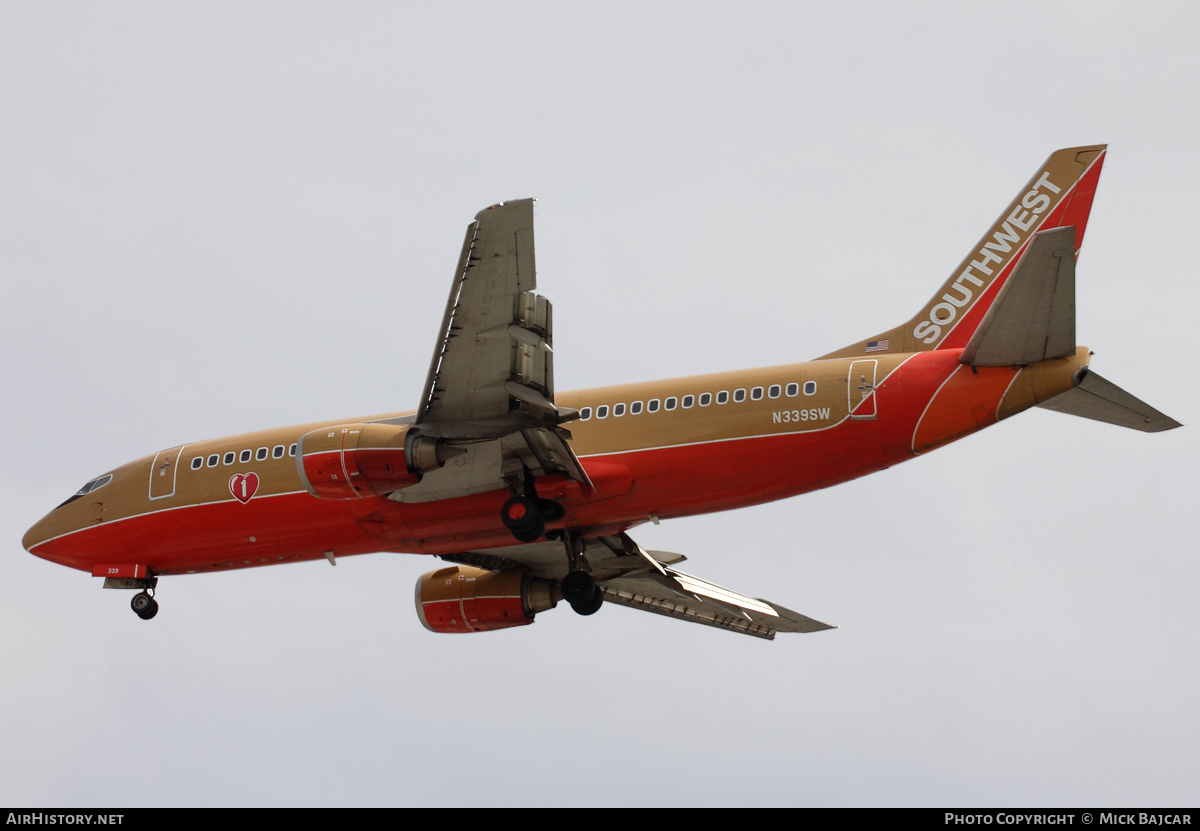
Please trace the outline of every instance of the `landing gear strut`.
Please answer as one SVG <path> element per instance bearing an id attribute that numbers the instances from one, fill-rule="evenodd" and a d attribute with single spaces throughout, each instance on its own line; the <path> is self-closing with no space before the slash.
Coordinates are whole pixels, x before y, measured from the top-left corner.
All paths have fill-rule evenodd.
<path id="1" fill-rule="evenodd" d="M 131 607 L 137 616 L 144 620 L 152 619 L 157 613 L 159 608 L 157 602 L 147 590 L 143 590 L 135 595 L 131 602 Z"/>

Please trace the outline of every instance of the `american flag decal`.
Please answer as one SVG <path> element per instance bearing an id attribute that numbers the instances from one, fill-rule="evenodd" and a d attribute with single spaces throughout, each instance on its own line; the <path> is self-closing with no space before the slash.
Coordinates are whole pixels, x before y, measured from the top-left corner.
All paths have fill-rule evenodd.
<path id="1" fill-rule="evenodd" d="M 871 341 L 867 343 L 865 352 L 869 353 L 874 352 L 881 352 L 886 351 L 889 347 L 890 339 L 883 339 L 881 340 Z"/>

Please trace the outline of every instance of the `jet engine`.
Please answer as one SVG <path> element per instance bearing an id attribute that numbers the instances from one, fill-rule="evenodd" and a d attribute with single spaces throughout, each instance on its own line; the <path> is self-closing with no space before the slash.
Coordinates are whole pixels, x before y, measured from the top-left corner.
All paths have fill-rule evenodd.
<path id="1" fill-rule="evenodd" d="M 306 433 L 298 442 L 296 458 L 301 480 L 310 494 L 325 499 L 350 499 L 384 495 L 419 482 L 423 474 L 442 467 L 448 459 L 466 452 L 463 448 L 447 445 L 440 440 L 421 435 L 410 426 L 375 423 L 357 423 L 320 428 Z"/>
<path id="2" fill-rule="evenodd" d="M 536 613 L 555 607 L 562 595 L 553 581 L 534 577 L 521 568 L 495 572 L 466 566 L 457 565 L 424 574 L 416 583 L 415 600 L 418 616 L 427 630 L 442 633 L 461 633 L 493 630 L 531 624 Z"/>

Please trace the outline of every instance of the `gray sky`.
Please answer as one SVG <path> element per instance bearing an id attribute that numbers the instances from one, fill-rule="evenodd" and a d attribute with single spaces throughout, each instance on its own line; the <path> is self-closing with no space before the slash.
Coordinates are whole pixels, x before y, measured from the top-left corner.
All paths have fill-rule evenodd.
<path id="1" fill-rule="evenodd" d="M 1200 401 L 1185 358 L 1200 297 L 1193 266 L 1200 186 L 1194 4 L 1041 3 L 857 4 L 65 4 L 0 4 L 0 417 L 9 450 L 0 475 L 0 803 L 60 805 L 624 804 L 803 805 L 1195 805 L 1200 774 L 1200 616 L 1195 514 L 1197 426 L 1150 436 L 1038 410 L 868 479 L 772 505 L 636 529 L 643 546 L 684 552 L 694 573 L 842 627 L 769 643 L 610 606 L 585 619 L 560 606 L 527 628 L 477 636 L 433 636 L 416 621 L 411 587 L 437 560 L 390 554 L 162 581 L 160 616 L 147 625 L 97 579 L 30 557 L 19 545 L 24 530 L 89 478 L 131 459 L 188 441 L 283 424 L 412 408 L 421 389 L 465 224 L 484 205 L 536 195 L 539 289 L 553 300 L 559 389 L 801 361 L 894 326 L 919 308 L 1051 150 L 1077 144 L 1111 144 L 1078 269 L 1078 332 L 1100 373 L 1188 425 L 1197 424 Z"/>

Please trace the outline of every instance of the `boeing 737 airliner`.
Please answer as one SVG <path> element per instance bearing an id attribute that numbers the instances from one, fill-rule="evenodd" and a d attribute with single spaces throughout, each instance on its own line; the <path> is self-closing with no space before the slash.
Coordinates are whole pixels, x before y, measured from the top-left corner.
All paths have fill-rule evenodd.
<path id="1" fill-rule="evenodd" d="M 416 587 L 416 614 L 435 632 L 473 632 L 520 626 L 564 599 L 580 614 L 593 614 L 605 601 L 764 638 L 832 628 L 781 606 L 708 583 L 676 568 L 683 556 L 644 550 L 627 532 L 641 523 L 747 506 L 798 495 L 891 467 L 1035 406 L 1151 432 L 1180 425 L 1089 370 L 1090 351 L 1075 341 L 1075 268 L 1106 149 L 1091 145 L 1054 152 L 930 300 L 907 322 L 806 363 L 562 393 L 554 389 L 552 307 L 536 290 L 532 199 L 512 201 L 484 209 L 468 226 L 427 379 L 415 411 L 285 427 L 166 448 L 94 478 L 30 529 L 22 544 L 39 557 L 103 577 L 105 587 L 137 590 L 131 605 L 140 618 L 155 617 L 158 578 L 384 551 L 437 555 L 449 564 L 422 577 Z"/>

